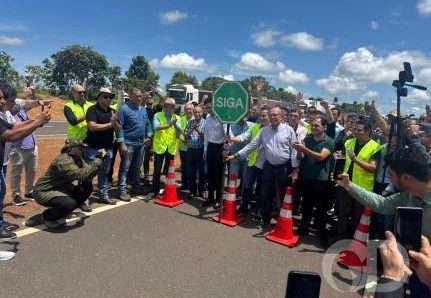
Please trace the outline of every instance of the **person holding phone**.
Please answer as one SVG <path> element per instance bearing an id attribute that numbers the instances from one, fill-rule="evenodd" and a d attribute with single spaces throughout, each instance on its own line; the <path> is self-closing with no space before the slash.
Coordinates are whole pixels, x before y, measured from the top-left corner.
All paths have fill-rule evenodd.
<path id="1" fill-rule="evenodd" d="M 348 174 L 344 173 L 340 175 L 338 184 L 346 190 L 351 197 L 364 206 L 370 208 L 375 212 L 380 214 L 395 215 L 397 207 L 418 207 L 423 208 L 423 214 L 430 214 L 431 210 L 431 157 L 425 152 L 416 146 L 408 148 L 402 148 L 390 153 L 385 157 L 385 161 L 389 167 L 388 172 L 391 182 L 400 192 L 387 197 L 384 197 L 362 188 L 356 184 L 351 182 Z M 410 283 L 412 290 L 412 297 L 428 297 L 422 295 L 429 289 L 420 284 L 416 276 L 410 277 Z M 431 225 L 425 215 L 422 220 L 422 234 L 430 240 L 431 234 Z"/>

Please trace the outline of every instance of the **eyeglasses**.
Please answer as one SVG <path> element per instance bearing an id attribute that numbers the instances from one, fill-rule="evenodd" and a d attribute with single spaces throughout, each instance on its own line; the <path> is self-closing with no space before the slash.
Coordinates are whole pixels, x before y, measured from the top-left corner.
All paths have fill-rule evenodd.
<path id="1" fill-rule="evenodd" d="M 84 95 L 86 92 L 87 91 L 79 91 L 75 93 L 79 94 Z"/>
<path id="2" fill-rule="evenodd" d="M 111 100 L 111 98 L 112 100 L 111 95 L 103 95 L 102 98 L 104 99 Z"/>

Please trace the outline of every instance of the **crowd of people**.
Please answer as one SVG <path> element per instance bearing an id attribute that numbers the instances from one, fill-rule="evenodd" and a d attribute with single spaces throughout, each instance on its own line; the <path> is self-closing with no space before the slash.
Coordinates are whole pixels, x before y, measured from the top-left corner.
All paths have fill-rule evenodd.
<path id="1" fill-rule="evenodd" d="M 114 205 L 118 200 L 130 202 L 131 196 L 144 195 L 146 200 L 158 199 L 163 183 L 162 176 L 167 174 L 170 161 L 178 154 L 181 162 L 181 192 L 190 198 L 201 198 L 203 207 L 219 208 L 223 198 L 224 164 L 228 164 L 228 172 L 238 177 L 237 197 L 240 204 L 237 212 L 250 215 L 258 227 L 267 228 L 276 220 L 286 186 L 294 188 L 293 214 L 300 216 L 294 232 L 299 235 L 315 234 L 324 249 L 335 240 L 352 239 L 365 206 L 374 210 L 371 237 L 384 239 L 386 230 L 393 230 L 393 216 L 397 206 L 421 206 L 427 214 L 431 204 L 431 175 L 430 164 L 431 142 L 431 108 L 427 105 L 425 113 L 416 119 L 403 119 L 403 148 L 397 147 L 397 134 L 391 123 L 398 117 L 395 111 L 383 118 L 372 101 L 363 115 L 352 113 L 343 115 L 340 109 L 321 100 L 322 111 L 312 108 L 257 105 L 253 103 L 247 116 L 229 129 L 211 112 L 211 100 L 207 99 L 200 103 L 187 103 L 180 114 L 175 113 L 175 99 L 163 97 L 154 87 L 145 92 L 137 88 L 130 89 L 130 95 L 120 89 L 117 102 L 113 103 L 115 95 L 108 87 L 101 88 L 94 103 L 87 99 L 85 87 L 77 84 L 71 87 L 72 99 L 65 104 L 64 113 L 67 123 L 67 141 L 60 154 L 50 165 L 46 173 L 34 184 L 37 162 L 37 144 L 33 131 L 50 121 L 50 101 L 36 100 L 35 88 L 27 88 L 30 99 L 16 99 L 16 90 L 8 84 L 0 84 L 0 157 L 3 161 L 0 190 L 2 203 L 6 192 L 6 166 L 9 160 L 11 171 L 10 184 L 14 205 L 21 205 L 31 198 L 46 208 L 40 217 L 48 227 L 55 228 L 64 224 L 64 218 L 78 207 L 87 212 L 92 212 L 90 197 L 93 191 L 92 179 L 97 176 L 98 202 Z M 116 156 L 120 156 L 116 196 L 111 198 L 108 191 L 114 184 L 113 175 Z M 0 239 L 12 239 L 15 235 L 7 223 L 0 221 Z M 431 226 L 425 215 L 422 226 L 424 236 L 431 237 Z M 42 111 L 33 119 L 28 119 L 27 110 L 42 106 Z M 20 190 L 21 173 L 25 169 L 25 193 Z M 154 106 L 152 96 L 156 94 L 161 100 Z M 341 175 L 332 173 L 342 163 Z M 144 186 L 151 186 L 150 193 L 144 194 Z M 27 226 L 38 223 L 27 221 Z M 154 171 L 150 180 L 150 167 Z"/>

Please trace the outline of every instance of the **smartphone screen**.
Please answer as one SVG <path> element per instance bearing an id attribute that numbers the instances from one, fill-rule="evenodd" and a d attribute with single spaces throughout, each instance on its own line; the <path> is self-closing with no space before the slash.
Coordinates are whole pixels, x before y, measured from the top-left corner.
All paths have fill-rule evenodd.
<path id="1" fill-rule="evenodd" d="M 313 272 L 299 271 L 290 271 L 288 275 L 288 279 L 286 293 L 286 298 L 318 298 L 320 294 L 321 281 L 321 277 L 317 273 Z"/>
<path id="2" fill-rule="evenodd" d="M 408 207 L 398 207 L 396 212 L 395 233 L 398 242 L 403 245 L 406 250 L 413 250 L 418 251 L 420 250 L 420 246 L 422 230 L 422 218 L 423 210 L 422 208 Z"/>
<path id="3" fill-rule="evenodd" d="M 334 180 L 338 180 L 338 176 L 344 172 L 345 163 L 346 161 L 345 157 L 341 157 L 343 158 L 339 158 L 335 159 L 334 165 L 333 168 L 333 174 Z"/>

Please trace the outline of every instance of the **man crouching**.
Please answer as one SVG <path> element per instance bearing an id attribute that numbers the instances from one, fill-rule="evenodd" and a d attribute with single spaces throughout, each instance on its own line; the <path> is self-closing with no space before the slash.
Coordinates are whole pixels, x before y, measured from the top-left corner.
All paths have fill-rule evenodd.
<path id="1" fill-rule="evenodd" d="M 34 198 L 37 203 L 48 208 L 42 214 L 42 219 L 47 227 L 52 228 L 56 228 L 66 223 L 62 219 L 66 217 L 75 209 L 81 206 L 86 199 L 90 196 L 93 190 L 91 180 L 96 176 L 102 165 L 106 154 L 104 149 L 99 150 L 94 161 L 90 163 L 86 163 L 83 159 L 83 150 L 87 145 L 81 141 L 75 140 L 67 140 L 65 145 L 62 149 L 60 155 L 53 160 L 44 176 L 39 179 L 34 187 Z M 31 219 L 25 225 L 31 226 Z"/>

